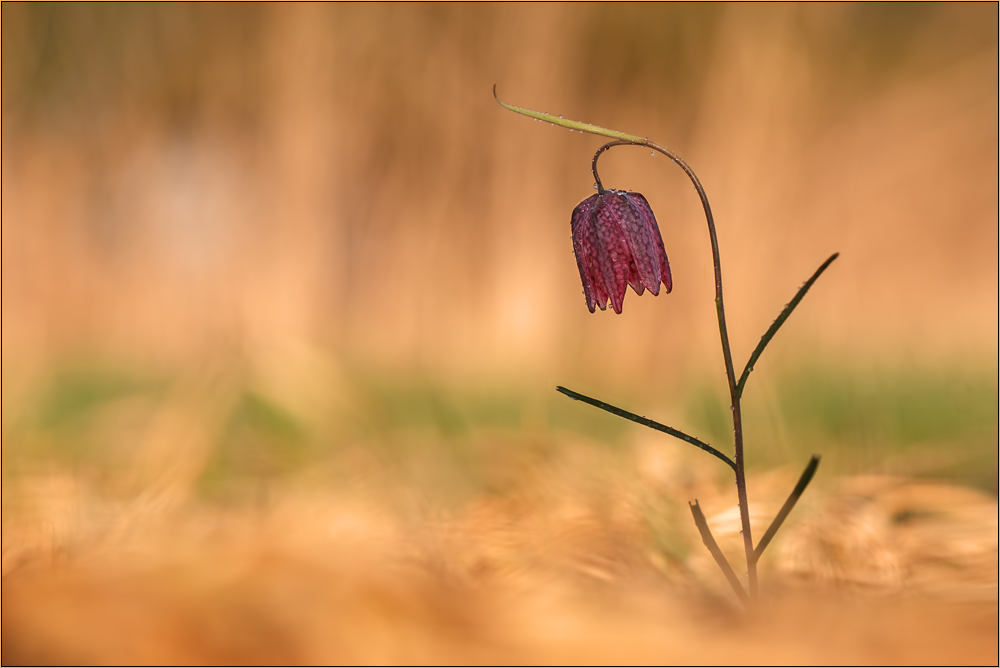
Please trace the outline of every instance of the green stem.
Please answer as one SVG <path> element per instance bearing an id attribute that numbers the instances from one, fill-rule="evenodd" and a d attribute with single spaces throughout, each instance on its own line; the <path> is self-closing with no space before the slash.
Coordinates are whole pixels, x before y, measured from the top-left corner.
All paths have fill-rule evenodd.
<path id="1" fill-rule="evenodd" d="M 757 577 L 748 508 L 743 447 L 743 432 L 739 396 L 725 319 L 720 258 L 716 230 L 707 195 L 691 167 L 672 151 L 645 138 L 593 125 L 561 118 L 547 114 L 513 106 L 499 100 L 494 85 L 493 94 L 498 103 L 508 110 L 562 127 L 607 137 L 616 140 L 601 149 L 599 153 L 615 145 L 633 144 L 649 147 L 667 156 L 685 172 L 694 186 L 701 200 L 708 224 L 715 275 L 716 306 L 722 347 L 731 399 L 731 407 L 734 430 L 735 474 L 747 567 L 747 572 L 751 599 L 757 596 Z"/>
<path id="2" fill-rule="evenodd" d="M 694 186 L 701 200 L 708 225 L 714 268 L 716 309 L 721 342 L 731 400 L 731 407 L 734 432 L 735 474 L 744 545 L 748 568 L 747 573 L 751 599 L 757 597 L 757 582 L 756 563 L 753 558 L 754 550 L 749 517 L 745 472 L 743 434 L 740 399 L 727 329 L 724 306 L 720 255 L 714 219 L 705 190 L 691 167 L 675 153 L 665 147 L 644 139 L 640 145 L 651 148 L 665 155 L 683 170 Z M 597 155 L 614 146 L 636 144 L 634 141 L 617 139 L 604 145 L 598 150 Z M 593 168 L 596 175 L 596 155 Z"/>

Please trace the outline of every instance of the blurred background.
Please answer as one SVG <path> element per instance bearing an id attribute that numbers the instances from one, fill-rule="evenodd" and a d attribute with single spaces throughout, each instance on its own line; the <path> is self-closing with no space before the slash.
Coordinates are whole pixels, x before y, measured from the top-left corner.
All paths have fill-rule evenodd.
<path id="1" fill-rule="evenodd" d="M 358 491 L 388 499 L 405 515 L 455 511 L 478 499 L 510 493 L 582 451 L 605 463 L 686 448 L 555 394 L 557 383 L 695 433 L 729 453 L 731 428 L 714 311 L 711 257 L 699 201 L 680 169 L 640 148 L 617 148 L 601 160 L 604 185 L 643 192 L 656 213 L 674 274 L 669 296 L 626 296 L 624 314 L 587 313 L 568 230 L 572 207 L 594 191 L 589 159 L 602 140 L 530 121 L 499 108 L 490 89 L 509 103 L 650 137 L 684 156 L 706 187 L 718 223 L 730 334 L 738 370 L 780 309 L 828 255 L 842 253 L 767 349 L 749 381 L 745 402 L 749 465 L 761 474 L 823 452 L 823 474 L 893 474 L 947 480 L 997 495 L 998 467 L 998 16 L 996 5 L 374 5 L 4 4 L 2 10 L 2 388 L 4 576 L 35 546 L 106 535 L 113 508 L 269 508 L 301 490 Z"/>

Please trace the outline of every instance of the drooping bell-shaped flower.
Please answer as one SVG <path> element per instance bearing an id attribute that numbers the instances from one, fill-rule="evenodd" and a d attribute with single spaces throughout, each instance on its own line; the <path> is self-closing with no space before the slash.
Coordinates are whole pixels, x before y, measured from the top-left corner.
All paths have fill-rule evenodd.
<path id="1" fill-rule="evenodd" d="M 588 308 L 593 314 L 596 305 L 605 311 L 609 298 L 615 312 L 621 314 L 625 291 L 629 284 L 639 296 L 647 289 L 654 295 L 658 295 L 661 282 L 668 294 L 672 288 L 672 280 L 668 261 L 660 233 L 654 215 L 645 198 L 639 193 L 605 190 L 584 200 L 573 211 L 571 221 L 573 243 Z"/>

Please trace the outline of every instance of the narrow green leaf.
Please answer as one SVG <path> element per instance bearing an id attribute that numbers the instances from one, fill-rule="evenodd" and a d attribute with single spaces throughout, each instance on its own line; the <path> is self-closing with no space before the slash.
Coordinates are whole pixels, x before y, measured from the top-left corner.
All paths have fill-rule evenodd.
<path id="1" fill-rule="evenodd" d="M 693 445 L 719 458 L 735 470 L 735 462 L 721 452 L 704 442 L 681 431 L 627 411 L 560 386 L 556 386 L 558 391 L 573 399 L 578 400 L 596 407 L 618 416 L 658 431 L 668 434 Z"/>
<path id="2" fill-rule="evenodd" d="M 717 562 L 735 593 L 744 605 L 748 604 L 749 598 L 741 583 L 722 552 L 714 538 L 708 525 L 707 520 L 696 498 L 694 503 L 689 505 L 697 527 L 701 535 L 703 542 Z"/>
<path id="3" fill-rule="evenodd" d="M 803 493 L 813 477 L 820 461 L 820 456 L 813 454 L 806 468 L 792 492 L 754 550 L 754 562 L 758 561 L 760 557 L 779 529 Z"/>
<path id="4" fill-rule="evenodd" d="M 834 252 L 803 285 L 792 299 L 785 307 L 763 336 L 747 362 L 737 386 L 737 397 L 741 397 L 748 377 L 765 348 L 777 332 L 800 302 L 811 287 L 819 277 L 840 254 Z"/>
<path id="5" fill-rule="evenodd" d="M 548 114 L 514 106 L 499 100 L 496 91 L 496 85 L 493 86 L 493 94 L 497 102 L 505 108 L 513 112 L 563 127 L 589 133 L 643 145 L 647 145 L 647 138 L 636 136 L 590 124 L 566 119 Z"/>

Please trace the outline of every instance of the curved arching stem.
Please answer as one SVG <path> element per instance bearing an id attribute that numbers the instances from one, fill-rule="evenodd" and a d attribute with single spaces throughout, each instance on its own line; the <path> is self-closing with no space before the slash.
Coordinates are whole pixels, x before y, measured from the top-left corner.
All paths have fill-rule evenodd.
<path id="1" fill-rule="evenodd" d="M 648 140 L 616 139 L 600 147 L 595 154 L 592 164 L 592 169 L 599 191 L 603 191 L 597 168 L 598 158 L 607 150 L 615 146 L 630 145 L 646 146 L 665 155 L 683 170 L 694 186 L 701 200 L 706 217 L 710 239 L 714 266 L 716 311 L 731 400 L 732 417 L 734 430 L 735 474 L 742 528 L 742 533 L 748 568 L 747 575 L 751 599 L 757 596 L 756 564 L 749 517 L 744 460 L 743 435 L 739 389 L 733 363 L 725 316 L 720 255 L 714 219 L 706 193 L 693 169 L 675 153 L 665 147 Z"/>
<path id="2" fill-rule="evenodd" d="M 606 137 L 615 140 L 603 146 L 595 154 L 592 167 L 599 191 L 604 191 L 597 172 L 597 161 L 600 155 L 609 148 L 620 145 L 636 145 L 650 148 L 668 157 L 686 173 L 699 195 L 706 215 L 712 250 L 715 275 L 716 305 L 721 340 L 730 392 L 734 427 L 735 473 L 747 565 L 747 571 L 750 599 L 757 598 L 757 571 L 749 519 L 743 448 L 743 433 L 740 406 L 740 393 L 733 365 L 724 310 L 720 257 L 715 226 L 707 196 L 695 173 L 687 163 L 670 150 L 645 138 L 582 122 L 565 119 L 548 114 L 514 106 L 499 99 L 494 84 L 493 95 L 497 102 L 506 109 L 557 126 Z"/>
<path id="3" fill-rule="evenodd" d="M 615 141 L 604 145 L 597 150 L 592 161 L 592 171 L 595 181 L 595 187 L 597 188 L 598 194 L 603 194 L 605 191 L 598 172 L 597 165 L 597 161 L 601 154 L 609 148 L 616 145 L 623 144 L 627 145 L 633 142 L 621 141 Z"/>

